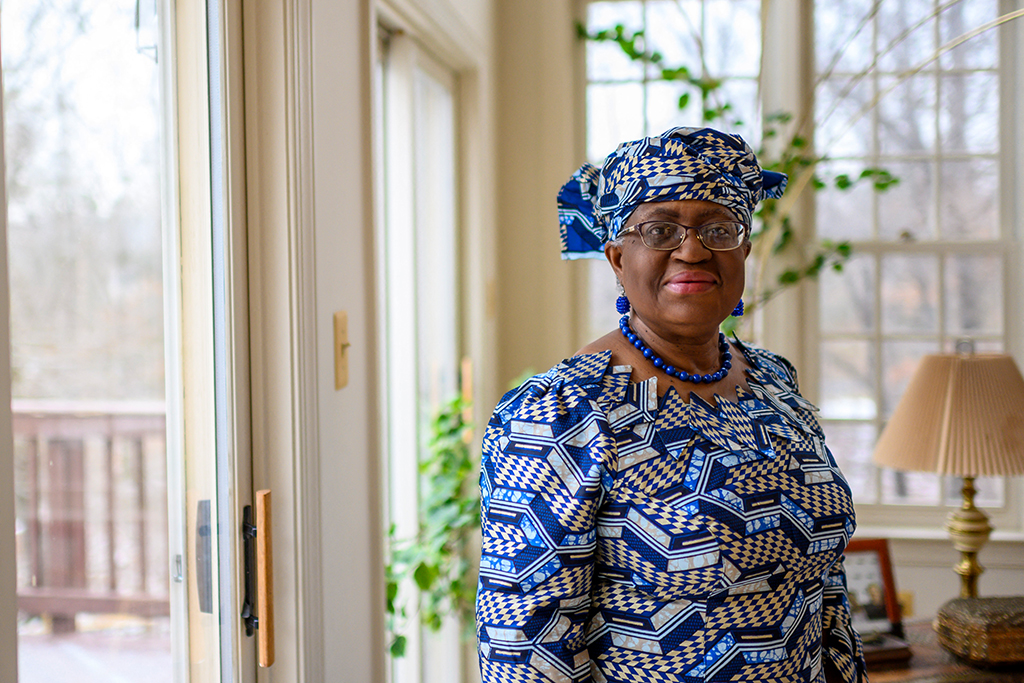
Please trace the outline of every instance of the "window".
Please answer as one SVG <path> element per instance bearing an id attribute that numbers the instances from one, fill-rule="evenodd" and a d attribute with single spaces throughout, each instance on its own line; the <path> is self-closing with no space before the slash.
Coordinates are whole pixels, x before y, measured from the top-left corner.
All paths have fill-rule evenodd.
<path id="1" fill-rule="evenodd" d="M 386 379 L 383 441 L 386 445 L 388 477 L 388 521 L 399 539 L 415 538 L 419 525 L 420 464 L 429 439 L 429 425 L 439 407 L 459 392 L 458 226 L 457 109 L 456 75 L 430 56 L 408 35 L 383 29 L 376 75 L 379 137 L 377 141 L 379 222 L 378 231 L 379 298 L 384 326 L 381 343 Z M 394 681 L 440 681 L 457 679 L 460 665 L 458 625 L 454 619 L 447 620 L 438 634 L 419 628 L 419 612 L 411 607 L 414 587 L 402 585 L 398 601 L 409 606 L 410 617 L 398 625 L 409 644 L 403 657 L 391 660 Z"/>
<path id="2" fill-rule="evenodd" d="M 932 505 L 959 501 L 959 483 L 948 481 L 945 489 L 937 475 L 876 470 L 870 463 L 872 447 L 923 354 L 952 351 L 957 340 L 970 339 L 978 351 L 1002 351 L 1005 345 L 1006 270 L 1010 244 L 1000 216 L 1000 111 L 999 31 L 988 31 L 931 60 L 945 43 L 998 17 L 997 1 L 884 3 L 847 0 L 816 4 L 816 57 L 818 76 L 816 119 L 817 150 L 832 159 L 823 167 L 824 175 L 855 174 L 863 167 L 884 167 L 900 179 L 898 186 L 879 195 L 865 185 L 849 191 L 828 190 L 818 194 L 816 222 L 819 237 L 852 241 L 854 256 L 842 273 L 827 273 L 820 281 L 819 402 L 829 440 L 860 503 Z M 1003 490 L 1000 480 L 978 480 L 979 504 L 1002 506 Z"/>
<path id="3" fill-rule="evenodd" d="M 802 389 L 820 404 L 823 426 L 863 511 L 878 511 L 861 519 L 892 525 L 891 505 L 900 505 L 902 523 L 937 526 L 942 505 L 959 501 L 959 483 L 929 475 L 877 471 L 870 463 L 873 445 L 923 353 L 950 351 L 960 339 L 970 339 L 978 352 L 1009 350 L 1012 262 L 1016 249 L 1008 212 L 1013 192 L 999 181 L 1012 169 L 1010 125 L 999 125 L 1003 94 L 1014 89 L 1010 74 L 1000 70 L 1000 56 L 1013 54 L 1006 29 L 987 30 L 948 50 L 942 47 L 1008 11 L 997 0 L 888 2 L 850 0 L 795 3 L 783 10 L 744 0 L 589 2 L 585 22 L 591 37 L 602 29 L 628 37 L 642 32 L 636 49 L 662 52 L 665 66 L 686 66 L 693 74 L 723 79 L 722 98 L 734 108 L 710 124 L 738 131 L 757 149 L 763 115 L 780 96 L 777 92 L 758 93 L 759 78 L 787 86 L 798 81 L 814 91 L 813 132 L 816 153 L 828 158 L 817 170 L 827 180 L 875 166 L 888 170 L 901 181 L 886 193 L 875 193 L 867 182 L 842 191 L 833 184 L 815 195 L 813 219 L 817 239 L 850 240 L 854 254 L 841 273 L 826 271 L 818 282 L 808 284 L 804 303 L 815 317 L 801 332 L 803 355 L 791 359 L 802 369 Z M 678 125 L 701 125 L 701 111 L 692 100 L 680 110 L 680 86 L 662 80 L 660 69 L 638 66 L 613 41 L 587 42 L 587 156 L 598 163 L 617 143 Z M 592 262 L 588 292 L 589 338 L 615 328 L 615 283 L 605 263 Z M 999 529 L 1021 526 L 1014 505 L 1018 496 L 997 479 L 979 480 L 979 504 L 1003 509 L 993 517 Z M 800 59 L 813 59 L 813 67 L 801 69 Z M 764 324 L 779 323 L 769 314 Z"/>

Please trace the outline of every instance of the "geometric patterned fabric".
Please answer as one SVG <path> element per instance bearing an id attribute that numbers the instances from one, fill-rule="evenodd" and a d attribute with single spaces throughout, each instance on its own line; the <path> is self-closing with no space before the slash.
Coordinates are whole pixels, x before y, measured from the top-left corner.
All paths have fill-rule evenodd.
<path id="1" fill-rule="evenodd" d="M 483 545 L 476 613 L 481 672 L 485 683 L 562 682 L 687 683 L 733 681 L 789 683 L 824 682 L 826 661 L 849 683 L 867 682 L 860 639 L 852 629 L 841 556 L 855 526 L 850 490 L 825 444 L 811 404 L 799 395 L 794 370 L 787 361 L 766 351 L 738 345 L 752 369 L 736 404 L 720 399 L 715 407 L 693 394 L 687 403 L 672 387 L 659 399 L 655 377 L 633 384 L 628 366 L 610 366 L 610 352 L 574 356 L 503 396 L 485 431 L 481 473 Z"/>
<path id="2" fill-rule="evenodd" d="M 779 198 L 786 188 L 786 175 L 762 170 L 750 146 L 739 136 L 704 127 L 699 128 L 677 127 L 658 135 L 620 144 L 600 168 L 585 162 L 558 192 L 558 210 L 563 259 L 593 258 L 604 259 L 603 245 L 618 236 L 628 218 L 641 203 L 677 200 L 703 200 L 718 203 L 729 208 L 742 223 L 750 225 L 751 215 L 757 203 L 765 198 Z"/>

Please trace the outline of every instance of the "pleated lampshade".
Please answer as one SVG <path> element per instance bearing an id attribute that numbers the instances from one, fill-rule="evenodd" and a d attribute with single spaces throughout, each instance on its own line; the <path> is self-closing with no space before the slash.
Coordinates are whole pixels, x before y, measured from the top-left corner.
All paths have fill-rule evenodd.
<path id="1" fill-rule="evenodd" d="M 1011 356 L 997 354 L 925 355 L 875 447 L 873 459 L 876 464 L 900 470 L 924 471 L 966 477 L 1024 475 L 1024 379 Z"/>

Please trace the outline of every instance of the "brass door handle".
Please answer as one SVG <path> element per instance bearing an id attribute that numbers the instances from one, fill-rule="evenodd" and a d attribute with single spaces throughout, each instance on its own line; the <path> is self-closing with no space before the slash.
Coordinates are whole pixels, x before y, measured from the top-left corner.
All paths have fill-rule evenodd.
<path id="1" fill-rule="evenodd" d="M 256 539 L 257 573 L 258 654 L 258 662 L 261 667 L 270 667 L 275 661 L 273 566 L 272 541 L 272 523 L 271 490 L 265 489 L 256 492 L 256 526 L 258 530 Z"/>

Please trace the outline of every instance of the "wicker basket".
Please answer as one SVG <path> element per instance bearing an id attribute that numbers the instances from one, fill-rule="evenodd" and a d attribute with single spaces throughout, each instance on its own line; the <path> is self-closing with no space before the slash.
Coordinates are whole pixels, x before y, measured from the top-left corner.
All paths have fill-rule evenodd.
<path id="1" fill-rule="evenodd" d="M 949 601 L 940 608 L 934 623 L 939 643 L 947 650 L 958 656 L 975 663 L 992 664 L 1003 664 L 1024 662 L 1024 597 L 997 597 L 993 598 L 960 598 Z"/>

